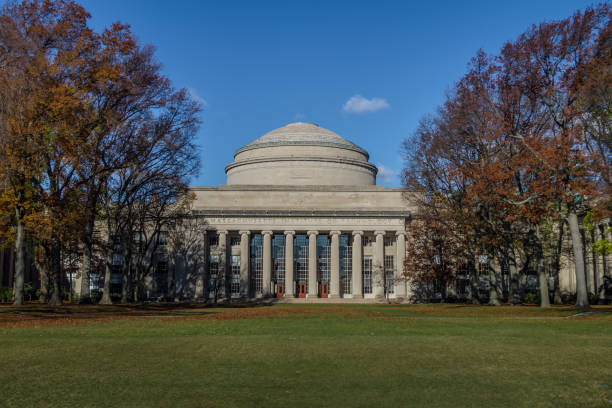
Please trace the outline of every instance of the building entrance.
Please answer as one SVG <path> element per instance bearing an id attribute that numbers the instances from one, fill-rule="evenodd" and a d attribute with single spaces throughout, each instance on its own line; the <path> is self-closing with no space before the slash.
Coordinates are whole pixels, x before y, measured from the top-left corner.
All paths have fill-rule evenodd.
<path id="1" fill-rule="evenodd" d="M 298 283 L 297 286 L 297 297 L 300 298 L 305 298 L 306 290 L 306 285 L 303 283 Z"/>

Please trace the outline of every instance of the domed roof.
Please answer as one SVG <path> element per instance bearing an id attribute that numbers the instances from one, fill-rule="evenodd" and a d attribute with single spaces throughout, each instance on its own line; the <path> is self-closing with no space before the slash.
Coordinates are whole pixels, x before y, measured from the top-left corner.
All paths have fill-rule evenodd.
<path id="1" fill-rule="evenodd" d="M 363 154 L 369 159 L 369 156 L 367 152 L 355 144 L 343 138 L 337 134 L 331 131 L 312 123 L 300 122 L 294 122 L 271 131 L 236 151 L 235 155 L 245 151 L 259 148 L 283 145 L 322 146 L 327 146 L 341 148 L 356 151 Z"/>
<path id="2" fill-rule="evenodd" d="M 376 181 L 377 167 L 368 161 L 369 155 L 365 150 L 339 136 L 338 134 L 310 123 L 297 122 L 288 124 L 272 131 L 257 139 L 236 151 L 233 162 L 226 166 L 227 185 L 350 185 L 375 185 Z"/>

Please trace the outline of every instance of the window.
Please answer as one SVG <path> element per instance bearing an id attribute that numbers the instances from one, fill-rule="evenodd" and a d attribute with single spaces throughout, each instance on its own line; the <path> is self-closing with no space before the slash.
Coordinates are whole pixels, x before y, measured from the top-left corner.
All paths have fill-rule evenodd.
<path id="1" fill-rule="evenodd" d="M 214 291 L 220 287 L 220 280 L 223 278 L 219 274 L 219 267 L 218 256 L 211 256 L 211 260 L 209 263 L 209 290 Z"/>
<path id="2" fill-rule="evenodd" d="M 273 273 L 272 280 L 278 284 L 285 284 L 285 235 L 273 235 L 272 244 L 273 269 Z"/>
<path id="3" fill-rule="evenodd" d="M 385 236 L 384 239 L 384 247 L 393 247 L 394 243 L 394 241 L 393 237 L 389 237 Z"/>
<path id="4" fill-rule="evenodd" d="M 232 255 L 231 258 L 231 274 L 232 272 L 230 290 L 232 295 L 240 294 L 240 255 L 236 256 Z"/>
<path id="5" fill-rule="evenodd" d="M 215 234 L 216 235 L 213 235 L 208 238 L 210 247 L 217 247 L 219 244 L 219 236 Z"/>
<path id="6" fill-rule="evenodd" d="M 372 246 L 373 241 L 372 236 L 368 235 L 364 235 L 363 238 L 363 245 L 364 247 L 368 247 Z"/>
<path id="7" fill-rule="evenodd" d="M 330 238 L 325 235 L 320 235 L 316 237 L 317 247 L 317 277 L 319 282 L 325 284 L 329 284 L 330 278 Z"/>
<path id="8" fill-rule="evenodd" d="M 123 264 L 123 254 L 119 253 L 114 253 L 112 256 L 112 265 L 115 266 L 122 266 Z"/>
<path id="9" fill-rule="evenodd" d="M 394 274 L 395 270 L 394 265 L 394 255 L 384 255 L 384 262 L 385 284 L 385 289 L 386 293 L 390 294 L 394 294 Z"/>
<path id="10" fill-rule="evenodd" d="M 297 234 L 294 239 L 294 263 L 295 279 L 297 284 L 305 284 L 306 294 L 308 291 L 308 268 L 309 248 L 309 244 L 307 236 L 303 234 Z"/>
<path id="11" fill-rule="evenodd" d="M 240 246 L 241 241 L 241 237 L 239 236 L 231 236 L 230 239 L 230 244 L 232 247 L 235 246 Z"/>
<path id="12" fill-rule="evenodd" d="M 254 234 L 251 239 L 250 253 L 251 273 L 251 291 L 256 294 L 263 292 L 263 236 L 260 234 Z"/>
<path id="13" fill-rule="evenodd" d="M 348 235 L 341 235 L 339 240 L 340 252 L 340 287 L 341 295 L 348 294 L 352 294 L 352 247 L 350 244 L 350 240 Z"/>
<path id="14" fill-rule="evenodd" d="M 363 272 L 363 294 L 372 294 L 372 256 L 363 256 L 363 267 L 362 265 Z"/>
<path id="15" fill-rule="evenodd" d="M 164 261 L 158 261 L 157 265 L 155 277 L 155 289 L 158 295 L 165 295 L 167 291 L 168 287 L 168 263 Z"/>

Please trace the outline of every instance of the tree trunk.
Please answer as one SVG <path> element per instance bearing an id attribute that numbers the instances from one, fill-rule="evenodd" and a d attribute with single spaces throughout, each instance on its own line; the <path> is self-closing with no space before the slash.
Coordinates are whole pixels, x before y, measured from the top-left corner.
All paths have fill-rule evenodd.
<path id="1" fill-rule="evenodd" d="M 508 249 L 508 254 L 507 258 L 509 274 L 509 297 L 508 301 L 513 305 L 520 304 L 521 302 L 520 298 L 519 281 L 519 277 L 517 265 L 516 260 L 516 254 L 512 245 Z"/>
<path id="2" fill-rule="evenodd" d="M 489 272 L 489 300 L 488 305 L 498 306 L 500 303 L 498 298 L 497 287 L 497 277 L 494 269 L 490 264 L 488 268 Z"/>
<path id="3" fill-rule="evenodd" d="M 589 304 L 586 284 L 585 267 L 583 253 L 582 237 L 579 228 L 578 218 L 575 210 L 570 208 L 568 211 L 567 220 L 571 238 L 575 265 L 576 285 L 576 308 L 583 309 L 589 308 Z"/>
<path id="4" fill-rule="evenodd" d="M 474 268 L 471 273 L 470 279 L 471 299 L 471 303 L 474 304 L 480 304 L 479 287 L 479 279 L 478 272 L 476 268 Z"/>
<path id="5" fill-rule="evenodd" d="M 125 304 L 129 302 L 129 298 L 131 278 L 131 250 L 124 251 L 123 266 L 122 280 L 121 299 L 121 303 Z M 127 246 L 125 244 L 124 248 Z"/>
<path id="6" fill-rule="evenodd" d="M 555 261 L 554 280 L 554 288 L 553 303 L 559 305 L 563 303 L 561 295 L 559 279 L 561 256 L 563 248 L 564 230 L 565 224 L 562 220 L 559 223 L 559 234 L 557 240 L 556 257 Z"/>
<path id="7" fill-rule="evenodd" d="M 91 303 L 90 280 L 93 258 L 93 240 L 94 218 L 90 217 L 91 219 L 86 222 L 83 240 L 84 245 L 83 252 L 83 259 L 81 275 L 81 281 L 79 298 L 78 303 L 82 304 L 87 303 Z"/>
<path id="8" fill-rule="evenodd" d="M 111 271 L 112 257 L 112 251 L 108 248 L 105 258 L 105 274 L 103 294 L 100 300 L 99 304 L 103 304 L 108 305 L 112 304 L 112 300 L 110 294 L 111 275 L 112 269 Z"/>
<path id="9" fill-rule="evenodd" d="M 45 257 L 45 262 L 40 262 L 41 253 L 40 253 L 43 249 L 41 245 L 37 245 L 35 252 L 34 258 L 35 265 L 40 277 L 40 292 L 39 301 L 42 303 L 47 303 L 49 298 L 49 274 L 48 265 L 47 261 L 48 257 Z"/>
<path id="10" fill-rule="evenodd" d="M 62 300 L 60 288 L 61 270 L 61 252 L 60 247 L 59 240 L 55 235 L 52 239 L 51 258 L 52 256 L 52 293 L 48 304 L 52 306 L 62 305 Z"/>
<path id="11" fill-rule="evenodd" d="M 544 267 L 544 256 L 541 236 L 540 235 L 539 227 L 536 227 L 537 249 L 537 263 L 539 284 L 540 300 L 540 307 L 545 308 L 550 307 L 549 291 L 548 284 L 548 275 Z"/>
<path id="12" fill-rule="evenodd" d="M 15 261 L 14 284 L 14 288 L 13 305 L 24 305 L 24 289 L 25 267 L 25 227 L 23 223 L 23 219 L 24 211 L 18 207 L 15 212 L 16 218 L 16 229 L 15 252 L 16 257 Z"/>

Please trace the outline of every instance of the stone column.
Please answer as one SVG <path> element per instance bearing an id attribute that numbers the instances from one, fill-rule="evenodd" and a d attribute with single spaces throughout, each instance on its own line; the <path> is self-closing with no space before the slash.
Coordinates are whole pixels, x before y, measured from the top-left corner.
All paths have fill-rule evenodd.
<path id="1" fill-rule="evenodd" d="M 202 261 L 198 268 L 196 280 L 195 285 L 195 300 L 204 300 L 208 298 L 206 289 L 208 276 L 207 277 L 209 256 L 208 241 L 208 236 L 206 231 L 202 231 L 202 242 L 201 249 L 203 253 L 202 256 Z"/>
<path id="2" fill-rule="evenodd" d="M 353 231 L 352 258 L 352 275 L 353 285 L 352 298 L 363 298 L 363 284 L 362 261 L 362 241 L 363 231 Z"/>
<path id="3" fill-rule="evenodd" d="M 317 269 L 317 250 L 316 242 L 318 231 L 308 231 L 307 234 L 309 238 L 309 251 L 308 274 L 308 297 L 316 297 L 318 294 Z"/>
<path id="4" fill-rule="evenodd" d="M 403 231 L 398 231 L 396 234 L 396 281 L 395 290 L 397 298 L 405 298 L 407 295 L 407 286 L 406 279 L 403 273 L 404 271 L 404 264 L 406 251 L 405 232 Z"/>
<path id="5" fill-rule="evenodd" d="M 330 231 L 331 239 L 331 262 L 329 297 L 332 298 L 338 298 L 340 294 L 339 288 L 340 286 L 340 262 L 339 243 L 340 231 Z"/>
<path id="6" fill-rule="evenodd" d="M 271 279 L 272 271 L 272 239 L 273 231 L 262 231 L 263 237 L 263 296 L 267 298 L 270 294 Z"/>
<path id="7" fill-rule="evenodd" d="M 230 282 L 231 278 L 228 274 L 228 269 L 232 269 L 227 267 L 227 241 L 228 231 L 218 231 L 219 245 L 219 268 L 218 277 L 222 279 L 225 287 L 225 296 L 227 299 L 231 299 Z"/>
<path id="8" fill-rule="evenodd" d="M 240 293 L 241 297 L 245 298 L 249 298 L 249 283 L 250 243 L 250 231 L 240 231 L 241 238 L 240 245 Z"/>
<path id="9" fill-rule="evenodd" d="M 384 286 L 384 241 L 385 231 L 375 231 L 376 240 L 375 245 L 375 250 L 373 260 L 372 282 L 373 288 L 373 293 L 376 299 L 383 299 L 385 295 Z"/>
<path id="10" fill-rule="evenodd" d="M 284 231 L 286 243 L 285 244 L 285 296 L 290 298 L 295 296 L 294 291 L 295 286 L 294 279 L 294 239 L 295 231 Z"/>

